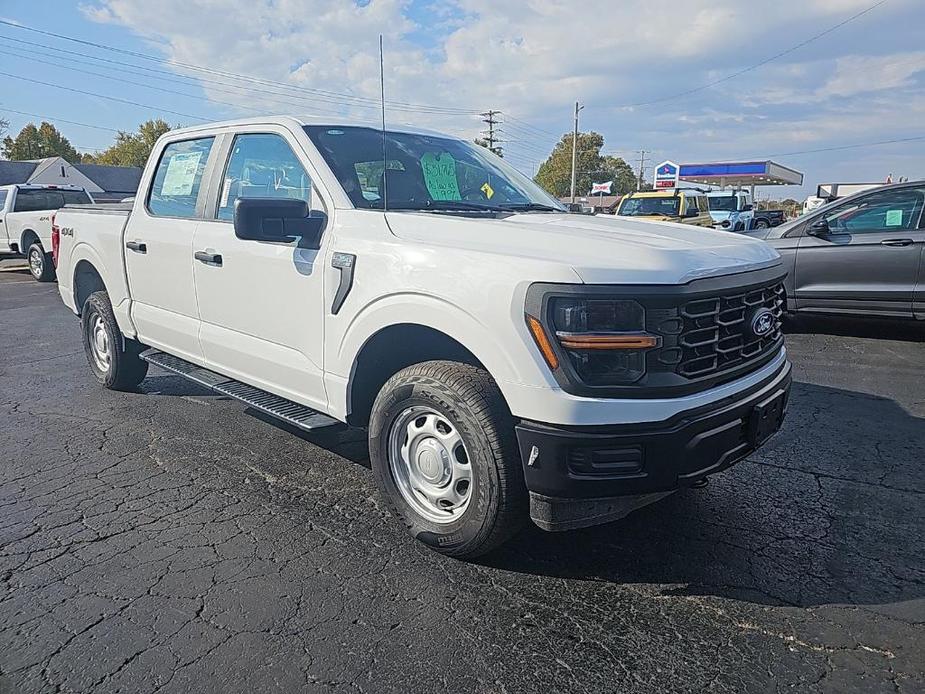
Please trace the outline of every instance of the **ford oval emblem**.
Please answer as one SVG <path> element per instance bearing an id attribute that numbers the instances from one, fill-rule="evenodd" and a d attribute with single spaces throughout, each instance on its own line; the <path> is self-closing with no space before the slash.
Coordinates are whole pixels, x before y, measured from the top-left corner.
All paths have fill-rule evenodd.
<path id="1" fill-rule="evenodd" d="M 774 330 L 776 322 L 773 312 L 770 309 L 764 308 L 757 311 L 753 316 L 750 323 L 750 327 L 753 333 L 759 337 L 763 337 L 769 334 Z"/>

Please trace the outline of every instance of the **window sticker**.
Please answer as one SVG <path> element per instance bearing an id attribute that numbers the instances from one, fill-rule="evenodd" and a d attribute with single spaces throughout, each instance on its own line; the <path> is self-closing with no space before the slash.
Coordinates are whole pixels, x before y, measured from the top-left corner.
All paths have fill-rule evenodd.
<path id="1" fill-rule="evenodd" d="M 223 183 L 223 187 L 220 204 L 219 206 L 223 208 L 228 206 L 229 202 L 230 192 L 231 186 L 234 180 L 234 178 L 226 177 Z"/>
<path id="2" fill-rule="evenodd" d="M 903 222 L 903 212 L 900 208 L 899 210 L 887 210 L 886 215 L 886 221 L 885 223 L 887 227 L 902 226 Z"/>
<path id="3" fill-rule="evenodd" d="M 482 185 L 483 186 L 479 189 L 485 194 L 486 198 L 490 200 L 494 196 L 494 191 L 490 184 L 487 182 Z"/>
<path id="4" fill-rule="evenodd" d="M 449 153 L 443 152 L 438 156 L 431 152 L 427 152 L 421 158 L 421 162 L 425 184 L 433 200 L 448 200 L 457 201 L 462 200 L 458 185 L 456 173 L 456 161 Z"/>
<path id="5" fill-rule="evenodd" d="M 161 196 L 190 196 L 193 188 L 202 154 L 201 150 L 200 151 L 176 154 L 170 160 L 162 185 Z"/>

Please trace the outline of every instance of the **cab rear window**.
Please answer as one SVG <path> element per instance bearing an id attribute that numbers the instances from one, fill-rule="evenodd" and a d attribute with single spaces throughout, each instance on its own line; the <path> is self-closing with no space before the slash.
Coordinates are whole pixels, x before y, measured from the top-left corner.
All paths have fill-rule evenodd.
<path id="1" fill-rule="evenodd" d="M 68 204 L 90 204 L 91 200 L 88 194 L 83 191 L 60 190 L 50 189 L 19 189 L 15 199 L 15 212 L 22 212 L 52 210 L 56 210 Z"/>

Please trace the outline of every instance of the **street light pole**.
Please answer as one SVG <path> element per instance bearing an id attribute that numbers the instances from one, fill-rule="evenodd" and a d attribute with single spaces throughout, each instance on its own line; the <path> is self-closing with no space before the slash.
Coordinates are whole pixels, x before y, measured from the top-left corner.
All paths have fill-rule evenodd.
<path id="1" fill-rule="evenodd" d="M 574 128 L 572 152 L 571 183 L 570 194 L 571 192 L 571 202 L 574 204 L 576 200 L 576 184 L 577 162 L 577 146 L 579 127 L 579 112 L 584 108 L 576 101 L 575 105 L 574 122 Z"/>

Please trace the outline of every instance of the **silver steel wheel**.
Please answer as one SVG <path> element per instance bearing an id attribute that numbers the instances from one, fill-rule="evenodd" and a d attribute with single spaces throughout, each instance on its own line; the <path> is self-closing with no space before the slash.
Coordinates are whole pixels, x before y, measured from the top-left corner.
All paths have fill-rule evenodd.
<path id="1" fill-rule="evenodd" d="M 111 362 L 111 342 L 102 316 L 97 313 L 92 316 L 89 324 L 87 337 L 91 354 L 97 368 L 103 373 L 108 373 Z"/>
<path id="2" fill-rule="evenodd" d="M 393 422 L 388 436 L 388 462 L 393 479 L 404 500 L 421 516 L 436 523 L 449 523 L 459 519 L 468 506 L 472 493 L 472 469 L 469 457 L 461 436 L 453 425 L 442 415 L 428 407 L 416 406 L 403 411 Z"/>
<path id="3" fill-rule="evenodd" d="M 34 247 L 30 249 L 28 261 L 29 262 L 30 270 L 34 277 L 38 278 L 42 275 L 44 267 L 44 260 L 43 253 L 37 248 Z"/>

